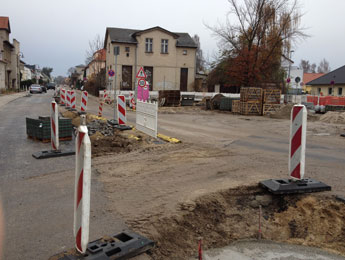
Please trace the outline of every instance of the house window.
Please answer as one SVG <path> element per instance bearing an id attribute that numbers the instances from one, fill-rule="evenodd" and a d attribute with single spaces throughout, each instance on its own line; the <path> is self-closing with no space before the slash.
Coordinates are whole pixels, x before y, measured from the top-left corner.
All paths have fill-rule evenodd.
<path id="1" fill-rule="evenodd" d="M 168 53 L 168 40 L 166 39 L 162 39 L 161 42 L 161 53 Z"/>
<path id="2" fill-rule="evenodd" d="M 108 45 L 108 53 L 110 53 L 110 42 Z"/>
<path id="3" fill-rule="evenodd" d="M 318 93 L 320 96 L 321 92 L 321 88 L 318 88 Z"/>
<path id="4" fill-rule="evenodd" d="M 151 38 L 146 38 L 145 43 L 145 51 L 150 53 L 153 52 L 153 39 Z"/>
<path id="5" fill-rule="evenodd" d="M 341 96 L 342 96 L 343 88 L 338 88 L 338 95 Z"/>
<path id="6" fill-rule="evenodd" d="M 332 95 L 332 88 L 328 88 L 328 95 Z"/>
<path id="7" fill-rule="evenodd" d="M 183 55 L 187 55 L 187 50 L 183 50 Z"/>
<path id="8" fill-rule="evenodd" d="M 125 47 L 125 52 L 129 53 L 130 51 L 130 47 Z"/>

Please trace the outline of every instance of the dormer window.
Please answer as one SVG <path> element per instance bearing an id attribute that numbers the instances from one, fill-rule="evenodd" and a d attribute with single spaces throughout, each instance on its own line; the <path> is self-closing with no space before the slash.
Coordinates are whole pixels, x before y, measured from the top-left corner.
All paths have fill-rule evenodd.
<path id="1" fill-rule="evenodd" d="M 162 39 L 161 42 L 161 53 L 168 53 L 168 40 L 166 39 Z"/>
<path id="2" fill-rule="evenodd" d="M 183 50 L 183 55 L 187 55 L 187 50 Z"/>

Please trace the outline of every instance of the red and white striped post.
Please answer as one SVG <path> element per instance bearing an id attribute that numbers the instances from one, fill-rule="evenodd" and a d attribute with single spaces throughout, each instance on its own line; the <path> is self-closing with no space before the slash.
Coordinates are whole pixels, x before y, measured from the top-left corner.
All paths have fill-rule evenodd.
<path id="1" fill-rule="evenodd" d="M 63 88 L 61 88 L 60 91 L 60 100 L 61 106 L 65 106 L 66 100 L 66 90 Z"/>
<path id="2" fill-rule="evenodd" d="M 76 109 L 76 93 L 73 89 L 71 92 L 71 94 L 70 99 L 71 101 L 70 105 L 71 103 L 71 108 L 74 109 Z"/>
<path id="3" fill-rule="evenodd" d="M 296 105 L 292 108 L 291 115 L 290 140 L 289 151 L 289 175 L 293 178 L 299 180 L 303 179 L 305 171 L 305 156 L 306 140 L 307 118 L 307 108 L 303 105 Z"/>
<path id="4" fill-rule="evenodd" d="M 75 246 L 78 251 L 82 253 L 85 253 L 89 239 L 89 227 L 90 205 L 90 198 L 91 176 L 91 144 L 90 139 L 88 135 L 88 130 L 86 124 L 86 116 L 82 114 L 82 124 L 78 127 L 78 131 L 76 139 L 76 157 L 75 180 L 74 212 L 74 228 Z"/>
<path id="5" fill-rule="evenodd" d="M 69 90 L 67 90 L 66 97 L 66 107 L 69 108 L 71 107 L 71 91 Z"/>
<path id="6" fill-rule="evenodd" d="M 117 109 L 118 113 L 118 121 L 119 125 L 125 125 L 126 123 L 126 105 L 125 96 L 123 95 L 118 95 Z"/>
<path id="7" fill-rule="evenodd" d="M 87 91 L 83 91 L 81 97 L 81 112 L 86 112 L 87 108 L 88 97 L 88 93 Z"/>
<path id="8" fill-rule="evenodd" d="M 58 110 L 58 106 L 56 102 L 52 100 L 51 105 L 51 114 L 50 118 L 51 124 L 51 140 L 52 150 L 54 151 L 59 150 L 59 127 Z"/>
<path id="9" fill-rule="evenodd" d="M 133 108 L 131 109 L 135 110 L 135 98 L 133 93 L 130 93 L 130 100 L 129 104 L 130 108 Z"/>
<path id="10" fill-rule="evenodd" d="M 103 109 L 103 101 L 100 97 L 99 102 L 100 102 L 99 105 L 99 109 L 98 116 L 101 117 L 102 117 Z"/>

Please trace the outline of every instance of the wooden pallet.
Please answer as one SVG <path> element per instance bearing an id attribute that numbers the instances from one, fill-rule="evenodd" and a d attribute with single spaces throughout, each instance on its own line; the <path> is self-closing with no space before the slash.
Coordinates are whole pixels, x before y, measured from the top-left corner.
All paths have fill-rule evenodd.
<path id="1" fill-rule="evenodd" d="M 253 101 L 250 101 L 246 102 L 240 102 L 240 114 L 245 115 L 262 115 L 262 104 L 261 102 Z"/>
<path id="2" fill-rule="evenodd" d="M 281 105 L 279 104 L 264 104 L 263 107 L 263 115 L 265 115 L 276 112 L 280 109 Z"/>
<path id="3" fill-rule="evenodd" d="M 240 91 L 240 101 L 243 102 L 253 101 L 260 102 L 262 101 L 262 96 L 263 92 L 262 88 L 242 87 Z"/>
<path id="4" fill-rule="evenodd" d="M 265 89 L 263 92 L 263 102 L 266 104 L 280 104 L 281 96 L 281 90 L 279 89 Z"/>
<path id="5" fill-rule="evenodd" d="M 240 100 L 233 100 L 232 103 L 232 113 L 239 114 L 240 112 Z"/>

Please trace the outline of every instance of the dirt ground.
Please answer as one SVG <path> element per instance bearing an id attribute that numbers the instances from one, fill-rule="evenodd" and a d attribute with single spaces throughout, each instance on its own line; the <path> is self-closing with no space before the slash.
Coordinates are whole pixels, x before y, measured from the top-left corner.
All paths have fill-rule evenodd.
<path id="1" fill-rule="evenodd" d="M 259 181 L 271 178 L 287 178 L 287 171 L 289 120 L 290 109 L 286 109 L 280 115 L 263 117 L 248 117 L 213 111 L 207 111 L 197 107 L 181 108 L 160 108 L 159 119 L 160 131 L 182 140 L 181 144 L 157 144 L 153 142 L 118 153 L 100 151 L 92 163 L 99 180 L 104 184 L 104 190 L 109 202 L 106 209 L 121 216 L 130 228 L 156 241 L 156 246 L 146 257 L 153 259 L 188 259 L 196 257 L 199 237 L 203 239 L 205 249 L 225 246 L 234 241 L 243 239 L 256 238 L 258 234 L 258 206 L 263 205 L 263 239 L 319 247 L 345 256 L 345 205 L 333 199 L 335 194 L 345 195 L 343 178 L 344 160 L 343 138 L 339 136 L 345 129 L 343 124 L 333 124 L 321 121 L 319 115 L 310 114 L 308 118 L 307 141 L 307 176 L 325 182 L 333 187 L 331 192 L 309 195 L 300 195 L 271 197 L 258 186 Z M 101 147 L 111 142 L 106 141 Z"/>

